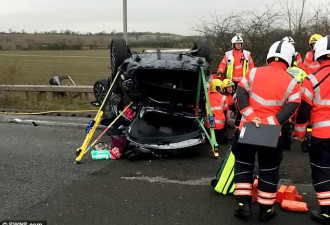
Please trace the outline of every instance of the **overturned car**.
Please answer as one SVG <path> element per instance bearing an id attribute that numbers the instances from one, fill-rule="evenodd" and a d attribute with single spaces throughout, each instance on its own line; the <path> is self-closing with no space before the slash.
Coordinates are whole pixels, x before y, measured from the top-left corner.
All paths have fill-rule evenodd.
<path id="1" fill-rule="evenodd" d="M 113 39 L 111 43 L 111 64 L 112 74 L 108 80 L 97 81 L 94 86 L 94 92 L 96 99 L 100 104 L 103 100 L 106 92 L 114 81 L 110 96 L 106 101 L 103 122 L 105 124 L 110 122 L 127 105 L 131 102 L 133 102 L 134 117 L 129 119 L 125 116 L 120 119 L 116 126 L 125 125 L 127 139 L 134 145 L 142 148 L 149 149 L 174 150 L 181 149 L 197 145 L 205 141 L 205 135 L 201 125 L 205 117 L 205 104 L 203 84 L 202 80 L 210 77 L 208 61 L 209 55 L 206 41 L 201 41 L 191 49 L 175 50 L 163 50 L 145 51 L 142 53 L 134 53 L 128 48 L 124 39 Z"/>

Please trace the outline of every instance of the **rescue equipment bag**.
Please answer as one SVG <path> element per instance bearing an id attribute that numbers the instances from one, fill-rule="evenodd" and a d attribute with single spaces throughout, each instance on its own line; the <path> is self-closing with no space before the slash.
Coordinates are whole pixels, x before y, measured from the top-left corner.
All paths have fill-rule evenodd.
<path id="1" fill-rule="evenodd" d="M 211 181 L 211 186 L 214 186 L 214 190 L 219 193 L 225 195 L 229 194 L 233 194 L 235 189 L 234 178 L 234 169 L 235 159 L 234 155 L 231 150 L 231 147 L 230 147 L 224 158 L 221 162 L 218 171 L 216 175 L 216 178 Z"/>

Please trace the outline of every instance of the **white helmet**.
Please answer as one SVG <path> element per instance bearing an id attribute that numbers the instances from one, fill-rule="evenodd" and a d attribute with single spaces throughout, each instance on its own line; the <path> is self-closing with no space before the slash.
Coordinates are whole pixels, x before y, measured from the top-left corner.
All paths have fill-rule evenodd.
<path id="1" fill-rule="evenodd" d="M 330 36 L 328 35 L 320 39 L 315 43 L 314 50 L 314 60 L 316 61 L 322 56 L 330 54 Z"/>
<path id="2" fill-rule="evenodd" d="M 269 59 L 272 58 L 276 57 L 280 58 L 286 62 L 287 62 L 288 66 L 291 66 L 295 53 L 295 49 L 293 45 L 286 41 L 282 40 L 283 41 L 278 41 L 276 42 L 271 46 L 267 55 L 267 59 L 266 61 L 268 64 Z"/>
<path id="3" fill-rule="evenodd" d="M 287 36 L 282 39 L 282 40 L 286 41 L 294 45 L 295 43 L 293 38 L 289 36 Z"/>
<path id="4" fill-rule="evenodd" d="M 232 45 L 234 48 L 234 44 L 239 43 L 241 43 L 243 47 L 243 44 L 244 42 L 242 37 L 238 35 L 235 35 L 231 40 Z"/>

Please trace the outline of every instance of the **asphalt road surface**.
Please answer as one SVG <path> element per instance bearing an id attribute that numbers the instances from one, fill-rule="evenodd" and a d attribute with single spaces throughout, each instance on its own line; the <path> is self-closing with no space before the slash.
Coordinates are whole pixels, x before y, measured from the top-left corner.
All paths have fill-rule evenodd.
<path id="1" fill-rule="evenodd" d="M 220 160 L 213 158 L 208 145 L 201 145 L 176 156 L 164 158 L 146 158 L 142 160 L 132 162 L 124 159 L 114 160 L 93 161 L 89 154 L 85 155 L 82 164 L 78 165 L 73 164 L 76 150 L 81 144 L 85 136 L 84 130 L 89 118 L 38 116 L 16 116 L 0 115 L 0 221 L 47 221 L 47 224 L 109 224 L 121 225 L 132 224 L 228 224 L 259 224 L 257 203 L 253 205 L 253 216 L 247 221 L 238 220 L 233 215 L 237 203 L 232 196 L 225 196 L 217 194 L 210 185 L 210 181 L 216 174 Z M 299 144 L 294 142 L 292 151 L 284 151 L 284 157 L 281 169 L 281 184 L 297 185 L 298 192 L 304 197 L 304 201 L 308 203 L 309 209 L 318 209 L 314 190 L 311 185 L 309 162 L 307 154 L 301 152 Z M 309 217 L 309 213 L 302 213 L 284 212 L 276 205 L 277 216 L 267 224 L 295 225 L 315 224 Z M 222 157 L 230 146 L 221 146 L 220 155 Z M 106 136 L 103 141 L 110 141 L 110 137 Z"/>

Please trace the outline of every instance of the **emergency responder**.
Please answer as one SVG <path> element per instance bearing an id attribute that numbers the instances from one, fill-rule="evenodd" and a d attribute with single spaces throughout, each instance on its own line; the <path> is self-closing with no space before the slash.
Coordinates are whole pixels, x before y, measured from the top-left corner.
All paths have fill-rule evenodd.
<path id="1" fill-rule="evenodd" d="M 262 124 L 280 125 L 287 121 L 295 112 L 299 105 L 301 100 L 301 89 L 296 79 L 295 79 L 286 72 L 287 67 L 291 66 L 295 50 L 293 45 L 283 40 L 274 43 L 270 48 L 267 57 L 268 66 L 251 69 L 238 85 L 237 94 L 238 105 L 242 116 L 239 129 L 235 134 L 232 146 L 232 150 L 235 156 L 235 194 L 239 203 L 234 215 L 239 218 L 244 219 L 251 215 L 251 206 L 253 174 L 255 158 L 257 152 L 259 167 L 259 178 L 257 203 L 259 203 L 260 209 L 259 220 L 264 222 L 270 220 L 276 215 L 273 206 L 275 202 L 278 182 L 279 180 L 279 168 L 282 158 L 282 153 L 281 140 L 278 136 L 278 143 L 276 148 L 256 146 L 238 143 L 240 132 L 245 122 L 252 122 L 258 127 Z"/>
<path id="2" fill-rule="evenodd" d="M 228 110 L 225 111 L 226 119 L 226 134 L 227 140 L 232 140 L 233 136 L 233 133 L 235 129 L 235 120 L 237 112 L 234 102 L 234 96 L 236 95 L 234 89 L 234 82 L 228 79 L 224 79 L 222 83 L 223 94 L 227 97 L 228 106 Z"/>
<path id="3" fill-rule="evenodd" d="M 321 38 L 322 38 L 322 36 L 318 34 L 315 34 L 311 36 L 309 40 L 310 50 L 305 56 L 303 63 L 302 68 L 307 74 L 308 75 L 314 72 L 319 69 L 320 65 L 319 62 L 314 60 L 314 54 L 313 49 L 316 42 L 318 40 Z"/>
<path id="4" fill-rule="evenodd" d="M 210 128 L 210 123 L 214 130 L 217 142 L 221 143 L 222 144 L 226 144 L 227 142 L 226 133 L 226 129 L 225 125 L 226 117 L 224 113 L 225 110 L 228 110 L 228 105 L 226 96 L 221 93 L 222 89 L 221 87 L 222 83 L 221 80 L 217 79 L 212 79 L 210 87 L 209 100 L 210 102 L 211 112 L 214 116 L 214 121 L 210 121 L 210 118 L 207 118 L 205 125 L 208 128 Z"/>
<path id="5" fill-rule="evenodd" d="M 228 79 L 224 79 L 222 82 L 222 86 L 221 86 L 223 90 L 224 95 L 227 97 L 228 107 L 230 107 L 233 103 L 233 95 L 235 94 L 234 89 L 234 84 L 232 80 Z"/>
<path id="6" fill-rule="evenodd" d="M 297 66 L 301 68 L 303 63 L 302 60 L 301 54 L 298 52 L 296 52 L 295 55 L 295 59 L 292 64 L 292 66 Z M 282 39 L 282 40 L 286 41 L 290 43 L 295 46 L 295 43 L 293 38 L 289 36 L 287 36 Z"/>
<path id="7" fill-rule="evenodd" d="M 235 35 L 231 40 L 232 46 L 232 50 L 226 52 L 225 55 L 219 65 L 217 73 L 219 78 L 224 78 L 224 75 L 224 74 L 226 70 L 226 74 L 225 78 L 229 79 L 233 81 L 235 85 L 235 90 L 236 90 L 238 82 L 243 78 L 248 71 L 254 67 L 254 63 L 252 59 L 251 54 L 248 50 L 243 50 L 243 42 L 244 44 L 242 37 L 238 35 Z"/>
<path id="8" fill-rule="evenodd" d="M 292 76 L 298 80 L 298 82 L 302 84 L 303 80 L 307 75 L 304 70 L 300 67 L 302 64 L 301 56 L 297 51 L 295 54 L 294 60 L 291 67 L 288 67 L 286 71 Z M 292 137 L 293 129 L 293 124 L 291 120 L 290 118 L 290 120 L 283 124 L 281 130 L 281 135 L 283 147 L 283 149 L 290 150 L 291 150 Z M 295 43 L 292 37 L 287 36 L 281 40 L 287 41 L 293 45 L 293 47 Z M 298 64 L 299 62 L 300 66 Z"/>
<path id="9" fill-rule="evenodd" d="M 311 218 L 319 223 L 330 224 L 330 142 L 330 36 L 326 36 L 317 41 L 314 48 L 315 53 L 314 57 L 320 64 L 320 68 L 314 73 L 309 75 L 303 82 L 302 101 L 298 111 L 294 130 L 294 134 L 299 141 L 304 141 L 306 134 L 306 129 L 309 121 L 311 122 L 312 128 L 309 152 L 313 183 L 317 196 L 320 207 L 320 211 L 311 211 Z"/>

